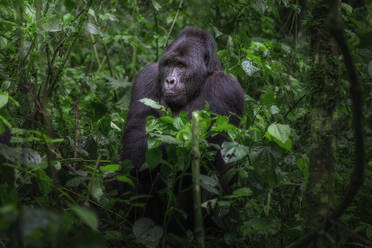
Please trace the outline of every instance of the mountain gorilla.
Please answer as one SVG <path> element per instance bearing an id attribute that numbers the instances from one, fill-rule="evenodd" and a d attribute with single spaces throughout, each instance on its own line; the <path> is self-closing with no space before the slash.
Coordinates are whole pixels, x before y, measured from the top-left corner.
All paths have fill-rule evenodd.
<path id="1" fill-rule="evenodd" d="M 182 30 L 166 51 L 164 55 L 158 63 L 148 65 L 138 74 L 133 85 L 131 101 L 123 138 L 123 150 L 121 156 L 122 160 L 127 159 L 131 161 L 135 169 L 136 174 L 140 176 L 138 184 L 151 185 L 151 176 L 142 176 L 139 170 L 145 159 L 145 154 L 147 145 L 145 131 L 146 117 L 152 115 L 156 117 L 160 117 L 160 112 L 143 104 L 139 100 L 143 98 L 150 98 L 171 109 L 173 113 L 177 114 L 181 111 L 186 111 L 191 115 L 192 110 L 202 110 L 208 102 L 211 112 L 223 115 L 229 115 L 231 124 L 240 125 L 238 116 L 242 116 L 244 112 L 244 95 L 241 87 L 237 80 L 223 71 L 220 61 L 216 53 L 216 42 L 208 32 L 198 28 L 189 27 Z M 216 158 L 215 165 L 218 172 L 222 173 L 226 167 L 218 151 Z M 224 139 L 218 138 L 210 141 L 221 144 Z M 192 210 L 192 197 L 187 203 Z"/>

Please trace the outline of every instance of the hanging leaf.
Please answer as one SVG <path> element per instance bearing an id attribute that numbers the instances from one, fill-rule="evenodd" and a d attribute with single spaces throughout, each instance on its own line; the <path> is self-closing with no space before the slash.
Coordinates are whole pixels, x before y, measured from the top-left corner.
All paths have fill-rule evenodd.
<path id="1" fill-rule="evenodd" d="M 147 218 L 141 218 L 135 222 L 133 226 L 133 232 L 134 234 L 140 241 L 142 243 L 148 248 L 156 248 L 163 234 L 163 231 L 161 227 L 154 224 L 154 223 L 151 219 Z"/>
<path id="2" fill-rule="evenodd" d="M 91 34 L 98 35 L 102 35 L 102 33 L 97 26 L 91 23 L 87 23 L 86 27 L 86 31 Z"/>
<path id="3" fill-rule="evenodd" d="M 95 213 L 91 210 L 85 207 L 77 206 L 72 206 L 71 209 L 82 221 L 83 222 L 93 230 L 96 231 L 98 231 L 98 219 Z"/>
<path id="4" fill-rule="evenodd" d="M 9 98 L 8 99 L 8 94 L 1 92 L 0 93 L 0 108 L 4 107 L 7 103 Z"/>
<path id="5" fill-rule="evenodd" d="M 221 154 L 225 162 L 228 163 L 235 162 L 243 158 L 248 154 L 249 154 L 249 150 L 248 147 L 241 145 L 235 142 L 225 142 L 222 144 L 221 153 Z"/>

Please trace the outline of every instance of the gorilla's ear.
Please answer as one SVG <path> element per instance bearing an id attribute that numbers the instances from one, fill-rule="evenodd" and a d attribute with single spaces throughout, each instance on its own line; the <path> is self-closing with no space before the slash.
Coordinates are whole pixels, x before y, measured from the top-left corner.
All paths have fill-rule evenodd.
<path id="1" fill-rule="evenodd" d="M 212 74 L 214 71 L 218 71 L 222 70 L 221 63 L 217 55 L 216 50 L 216 43 L 214 39 L 209 33 L 205 31 L 206 35 L 205 36 L 205 44 L 207 52 L 204 57 L 205 62 L 207 67 L 208 74 Z"/>

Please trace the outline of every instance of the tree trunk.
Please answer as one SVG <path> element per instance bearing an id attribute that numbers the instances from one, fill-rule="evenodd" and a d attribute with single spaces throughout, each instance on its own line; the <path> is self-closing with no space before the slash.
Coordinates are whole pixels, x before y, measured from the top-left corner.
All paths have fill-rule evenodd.
<path id="1" fill-rule="evenodd" d="M 311 49 L 313 56 L 313 67 L 311 71 L 309 86 L 312 93 L 311 100 L 311 134 L 312 144 L 310 150 L 309 180 L 307 187 L 308 214 L 307 225 L 307 230 L 311 232 L 317 233 L 316 238 L 311 241 L 308 247 L 329 247 L 329 238 L 324 238 L 327 234 L 322 232 L 326 222 L 334 203 L 334 178 L 335 156 L 335 138 L 337 134 L 337 110 L 340 100 L 340 81 L 339 64 L 337 56 L 337 47 L 327 27 L 327 17 L 330 12 L 330 8 L 327 1 L 317 1 L 312 10 L 313 24 L 310 28 L 311 40 Z"/>

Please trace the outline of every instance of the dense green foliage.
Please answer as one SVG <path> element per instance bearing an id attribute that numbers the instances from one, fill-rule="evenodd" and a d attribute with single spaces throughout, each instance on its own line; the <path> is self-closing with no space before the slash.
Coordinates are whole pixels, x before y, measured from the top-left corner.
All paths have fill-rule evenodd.
<path id="1" fill-rule="evenodd" d="M 16 0 L 0 2 L 0 134 L 10 127 L 12 135 L 11 146 L 0 145 L 0 247 L 151 247 L 171 245 L 178 247 L 194 247 L 192 229 L 185 236 L 167 235 L 166 223 L 160 227 L 145 217 L 134 223 L 129 213 L 136 207 L 141 207 L 147 196 L 118 192 L 123 185 L 134 185 L 130 163 L 119 161 L 121 138 L 129 105 L 132 82 L 139 71 L 147 64 L 157 61 L 178 32 L 186 26 L 197 26 L 207 30 L 215 37 L 224 70 L 238 79 L 246 95 L 246 112 L 239 128 L 230 124 L 227 117 L 214 115 L 206 108 L 200 112 L 200 130 L 202 205 L 206 219 L 206 247 L 286 247 L 308 233 L 308 216 L 311 211 L 306 194 L 312 172 L 309 168 L 313 143 L 314 128 L 330 128 L 324 123 L 315 123 L 312 111 L 316 103 L 337 102 L 336 125 L 331 127 L 334 139 L 335 164 L 332 178 L 328 182 L 332 189 L 330 209 L 336 206 L 346 193 L 355 161 L 354 137 L 352 121 L 353 108 L 349 91 L 350 80 L 341 54 L 334 43 L 330 44 L 336 52 L 326 62 L 330 67 L 316 66 L 313 32 L 327 26 L 312 13 L 328 1 L 251 0 L 115 0 L 99 1 Z M 341 218 L 323 235 L 332 247 L 368 247 L 372 236 L 372 1 L 347 0 L 340 3 L 339 14 L 344 25 L 345 35 L 362 85 L 366 164 L 364 184 Z M 145 168 L 160 168 L 161 176 L 168 186 L 160 192 L 163 201 L 168 203 L 165 216 L 170 219 L 176 212 L 175 182 L 188 170 L 192 158 L 191 123 L 185 112 L 176 117 L 165 108 L 160 119 L 149 117 L 147 123 L 148 147 Z M 220 152 L 224 160 L 232 164 L 225 175 L 232 190 L 231 194 L 224 194 L 215 169 L 211 166 L 216 152 Z M 218 151 L 205 139 L 217 134 L 225 136 L 226 140 Z M 316 82 L 325 76 L 338 82 L 338 87 L 316 88 Z M 166 142 L 167 158 L 165 162 L 159 147 Z M 164 108 L 145 98 L 144 103 L 156 108 Z"/>

